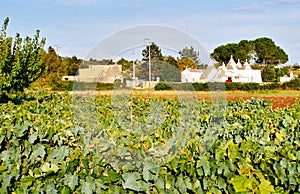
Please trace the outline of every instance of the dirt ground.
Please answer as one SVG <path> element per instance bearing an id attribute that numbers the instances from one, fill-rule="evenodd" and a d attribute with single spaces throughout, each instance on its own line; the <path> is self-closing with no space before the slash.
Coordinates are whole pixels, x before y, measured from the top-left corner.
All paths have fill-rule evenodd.
<path id="1" fill-rule="evenodd" d="M 264 99 L 270 101 L 268 100 L 272 101 L 272 107 L 273 109 L 280 108 L 285 108 L 294 104 L 294 102 L 298 99 L 300 99 L 300 97 L 294 97 L 296 96 L 288 97 L 281 97 L 277 96 L 271 97 L 267 96 L 265 97 L 261 96 L 263 97 L 258 97 Z M 228 97 L 227 100 L 236 100 L 242 98 L 246 100 L 251 98 L 252 97 L 248 97 L 242 96 L 244 97 Z M 256 98 L 259 98 L 257 97 L 253 96 Z"/>
<path id="2" fill-rule="evenodd" d="M 223 98 L 226 98 L 226 100 L 236 100 L 241 99 L 241 98 L 245 100 L 253 98 L 259 98 L 264 99 L 268 101 L 272 101 L 272 105 L 273 109 L 280 108 L 285 108 L 294 104 L 294 102 L 298 99 L 300 99 L 300 91 L 269 91 L 265 92 L 257 91 L 253 92 L 235 91 L 229 91 L 225 92 L 218 93 L 208 92 L 197 92 L 192 93 L 193 96 L 196 93 L 198 99 L 212 100 L 215 96 Z M 147 92 L 139 92 L 138 91 L 137 96 L 151 97 L 166 98 L 178 97 L 181 96 L 186 97 L 184 96 L 189 96 L 189 92 L 181 93 L 177 93 L 173 91 L 153 91 L 149 92 L 145 91 Z"/>
<path id="3" fill-rule="evenodd" d="M 231 91 L 211 92 L 179 91 L 181 92 L 175 91 L 165 91 L 143 90 L 127 90 L 126 93 L 127 95 L 136 96 L 144 98 L 156 97 L 157 98 L 176 98 L 180 97 L 184 98 L 197 97 L 198 99 L 211 100 L 218 97 L 223 99 L 226 98 L 226 100 L 232 100 L 243 99 L 247 100 L 253 98 L 251 97 L 264 99 L 272 102 L 273 109 L 280 108 L 285 108 L 292 105 L 295 101 L 300 99 L 300 91 L 292 91 L 286 90 L 276 91 L 278 90 L 270 91 L 253 91 L 249 92 L 241 91 Z M 123 91 L 92 91 L 92 94 L 103 96 L 111 96 L 122 93 Z M 86 94 L 89 92 L 85 91 L 84 93 Z"/>

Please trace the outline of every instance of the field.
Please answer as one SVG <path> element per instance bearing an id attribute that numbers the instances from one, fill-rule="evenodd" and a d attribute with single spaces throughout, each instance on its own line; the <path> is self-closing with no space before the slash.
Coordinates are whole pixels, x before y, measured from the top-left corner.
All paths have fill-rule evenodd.
<path id="1" fill-rule="evenodd" d="M 268 101 L 272 101 L 272 105 L 273 109 L 280 108 L 285 108 L 292 105 L 296 100 L 300 98 L 300 91 L 292 90 L 266 90 L 264 91 L 226 91 L 219 93 L 221 94 L 215 94 L 220 96 L 219 98 L 223 98 L 227 100 L 234 100 L 243 99 L 245 100 L 253 98 L 260 98 Z M 205 92 L 199 91 L 195 92 L 183 91 L 179 92 L 171 91 L 165 91 L 143 90 L 134 90 L 131 95 L 137 97 L 147 98 L 152 97 L 169 99 L 167 98 L 178 98 L 178 96 L 189 96 L 190 93 L 197 96 L 199 100 L 201 99 L 208 100 L 212 100 L 215 93 L 211 92 Z M 96 93 L 100 96 L 109 96 L 113 95 L 113 91 L 97 91 Z"/>
<path id="2" fill-rule="evenodd" d="M 300 96 L 298 91 L 239 92 L 213 93 L 208 92 L 184 93 L 148 91 L 134 91 L 132 97 L 116 94 L 120 91 L 108 92 L 97 92 L 97 96 L 73 95 L 62 93 L 35 91 L 27 91 L 25 100 L 16 104 L 11 102 L 0 105 L 0 193 L 119 193 L 245 193 L 259 193 L 263 194 L 280 193 L 300 193 L 300 102 L 290 103 Z M 278 105 L 272 106 L 268 100 L 273 99 Z M 218 101 L 217 97 L 227 98 L 226 102 Z M 194 93 L 199 100 L 191 100 Z"/>

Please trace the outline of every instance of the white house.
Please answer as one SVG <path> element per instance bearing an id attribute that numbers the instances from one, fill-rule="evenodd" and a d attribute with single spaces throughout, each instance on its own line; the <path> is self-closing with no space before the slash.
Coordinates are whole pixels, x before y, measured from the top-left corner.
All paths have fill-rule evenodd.
<path id="1" fill-rule="evenodd" d="M 231 55 L 231 59 L 227 64 L 226 66 L 224 62 L 218 69 L 220 73 L 221 80 L 225 82 L 225 81 L 230 82 L 247 82 L 262 83 L 261 70 L 254 70 L 250 65 L 247 60 L 242 65 L 238 59 L 238 64 L 237 62 L 236 64 Z"/>
<path id="2" fill-rule="evenodd" d="M 181 82 L 184 83 L 197 82 L 201 82 L 201 77 L 204 71 L 205 70 L 196 69 L 186 68 L 185 70 L 181 72 Z"/>
<path id="3" fill-rule="evenodd" d="M 282 77 L 280 77 L 280 81 L 281 83 L 286 82 L 288 82 L 292 80 L 293 78 L 294 80 L 294 76 L 292 71 L 291 71 L 289 76 L 286 75 Z"/>

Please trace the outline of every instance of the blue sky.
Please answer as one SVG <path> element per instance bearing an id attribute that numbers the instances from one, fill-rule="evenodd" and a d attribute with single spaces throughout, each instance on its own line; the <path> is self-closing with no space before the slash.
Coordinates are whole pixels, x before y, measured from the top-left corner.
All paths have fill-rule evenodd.
<path id="1" fill-rule="evenodd" d="M 238 42 L 243 39 L 251 40 L 260 37 L 269 37 L 273 39 L 275 43 L 284 49 L 289 56 L 289 64 L 300 63 L 300 0 L 192 0 L 190 1 L 150 0 L 52 0 L 9 0 L 1 3 L 0 12 L 0 19 L 3 21 L 5 17 L 9 17 L 10 21 L 8 33 L 13 36 L 19 31 L 23 37 L 27 35 L 32 36 L 37 28 L 41 31 L 41 35 L 47 39 L 47 47 L 51 45 L 57 45 L 60 47 L 58 51 L 61 56 L 71 56 L 75 55 L 83 59 L 95 45 L 113 33 L 129 27 L 148 24 L 165 25 L 181 30 L 189 34 L 195 38 L 210 52 L 219 45 L 234 42 Z"/>

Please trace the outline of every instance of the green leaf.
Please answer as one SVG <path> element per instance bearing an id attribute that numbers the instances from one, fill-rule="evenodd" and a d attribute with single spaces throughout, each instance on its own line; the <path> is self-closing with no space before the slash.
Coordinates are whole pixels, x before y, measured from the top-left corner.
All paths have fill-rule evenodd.
<path id="1" fill-rule="evenodd" d="M 204 167 L 203 168 L 205 176 L 208 176 L 210 173 L 210 164 L 207 156 L 200 156 L 198 162 L 197 160 L 196 168 Z"/>
<path id="2" fill-rule="evenodd" d="M 35 131 L 34 133 L 30 135 L 28 140 L 32 145 L 37 139 L 38 135 Z"/>
<path id="3" fill-rule="evenodd" d="M 131 189 L 135 191 L 145 191 L 147 187 L 147 184 L 141 180 L 141 176 L 138 172 L 134 172 L 132 173 L 126 173 L 122 175 L 123 180 L 124 178 L 123 187 L 125 189 Z"/>
<path id="4" fill-rule="evenodd" d="M 164 190 L 164 181 L 160 176 L 156 181 L 155 183 L 156 187 L 160 190 Z"/>
<path id="5" fill-rule="evenodd" d="M 82 189 L 82 193 L 88 194 L 92 194 L 95 190 L 96 186 L 94 179 L 92 177 L 88 176 L 84 182 L 83 180 Z"/>
<path id="6" fill-rule="evenodd" d="M 102 179 L 95 179 L 95 182 L 98 189 L 106 189 L 109 187 L 105 185 Z"/>
<path id="7" fill-rule="evenodd" d="M 216 182 L 216 186 L 220 189 L 225 189 L 226 188 L 226 184 L 225 180 L 221 177 L 218 177 Z"/>
<path id="8" fill-rule="evenodd" d="M 56 173 L 59 169 L 58 166 L 52 163 L 53 164 L 48 163 L 44 163 L 41 168 L 42 171 L 44 172 L 48 172 L 52 171 Z"/>
<path id="9" fill-rule="evenodd" d="M 259 189 L 261 193 L 262 194 L 267 194 L 274 193 L 274 189 L 273 185 L 270 185 L 272 184 L 268 181 L 264 179 L 260 179 Z"/>
<path id="10" fill-rule="evenodd" d="M 46 193 L 49 194 L 57 194 L 58 193 L 56 189 L 54 184 L 47 184 L 46 187 Z"/>
<path id="11" fill-rule="evenodd" d="M 18 132 L 18 137 L 23 137 L 26 132 L 27 132 L 30 127 L 30 124 L 27 122 L 26 122 L 19 127 L 21 128 Z"/>
<path id="12" fill-rule="evenodd" d="M 253 180 L 251 179 L 249 179 L 245 176 L 247 175 L 238 175 L 240 176 L 236 176 L 232 178 L 229 182 L 232 184 L 233 184 L 234 188 L 236 192 L 244 192 L 251 191 L 252 189 L 252 184 Z"/>
<path id="13" fill-rule="evenodd" d="M 44 157 L 46 153 L 44 145 L 40 144 L 36 144 L 38 145 L 33 146 L 33 151 L 31 155 L 31 160 L 33 161 L 37 159 L 37 157 L 39 157 L 44 158 Z"/>
<path id="14" fill-rule="evenodd" d="M 69 151 L 67 147 L 66 146 L 62 146 L 58 148 L 56 155 L 56 162 L 62 162 L 65 158 L 65 157 L 69 156 Z"/>
<path id="15" fill-rule="evenodd" d="M 160 167 L 154 164 L 148 163 L 144 165 L 143 170 L 143 179 L 148 182 L 150 180 L 155 180 L 153 181 L 157 180 L 159 171 L 160 171 Z"/>
<path id="16" fill-rule="evenodd" d="M 73 191 L 78 184 L 78 175 L 73 175 L 70 173 L 69 173 L 65 175 L 64 180 L 64 184 L 70 187 L 71 190 Z"/>
<path id="17" fill-rule="evenodd" d="M 187 189 L 184 181 L 183 178 L 182 174 L 180 174 L 177 179 L 176 184 L 175 182 L 176 188 L 178 188 L 180 192 L 181 193 L 186 193 L 187 192 L 186 189 Z"/>
<path id="18" fill-rule="evenodd" d="M 229 143 L 228 151 L 228 155 L 229 159 L 233 162 L 235 162 L 235 161 L 239 154 L 238 151 L 239 150 L 238 145 L 232 142 Z"/>
<path id="19" fill-rule="evenodd" d="M 35 180 L 35 178 L 30 176 L 28 176 L 21 179 L 22 184 L 23 183 L 27 186 L 31 186 L 32 184 Z"/>

